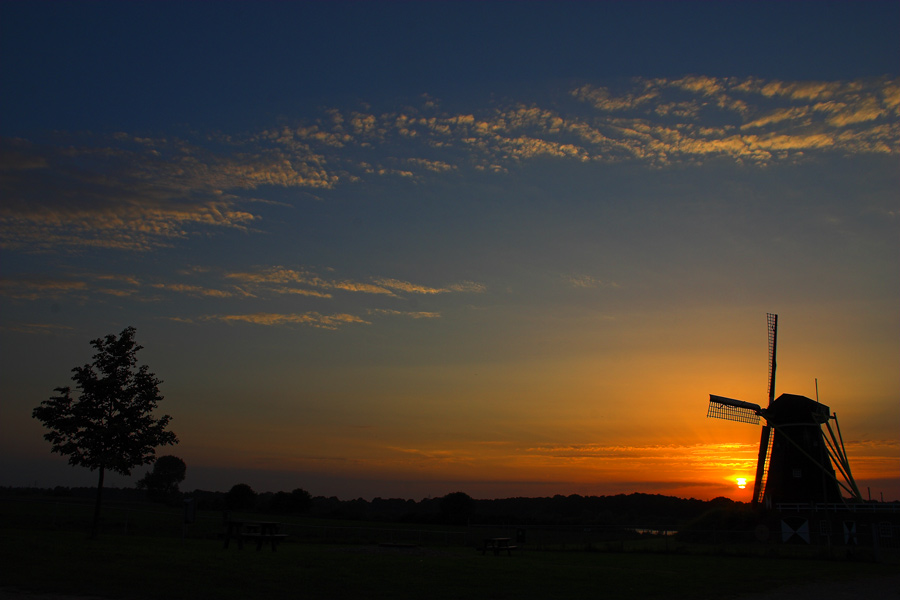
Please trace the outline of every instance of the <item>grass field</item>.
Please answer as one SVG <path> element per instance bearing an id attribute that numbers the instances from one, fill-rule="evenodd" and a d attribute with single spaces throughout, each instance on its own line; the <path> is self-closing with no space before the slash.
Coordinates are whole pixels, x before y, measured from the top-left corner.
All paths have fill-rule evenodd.
<path id="1" fill-rule="evenodd" d="M 763 591 L 788 584 L 818 580 L 842 581 L 897 573 L 897 561 L 874 562 L 755 556 L 723 555 L 727 548 L 709 549 L 704 554 L 676 548 L 669 552 L 607 551 L 539 551 L 527 548 L 514 551 L 512 556 L 484 554 L 458 544 L 408 547 L 386 547 L 375 544 L 342 544 L 287 541 L 274 551 L 252 547 L 223 549 L 221 541 L 210 535 L 182 539 L 174 530 L 154 533 L 135 516 L 128 534 L 106 533 L 95 540 L 88 540 L 84 528 L 71 528 L 71 522 L 55 514 L 55 522 L 41 521 L 34 526 L 9 514 L 12 505 L 4 503 L 5 514 L 0 524 L 0 587 L 122 599 L 283 598 L 488 598 L 726 598 L 742 593 Z"/>

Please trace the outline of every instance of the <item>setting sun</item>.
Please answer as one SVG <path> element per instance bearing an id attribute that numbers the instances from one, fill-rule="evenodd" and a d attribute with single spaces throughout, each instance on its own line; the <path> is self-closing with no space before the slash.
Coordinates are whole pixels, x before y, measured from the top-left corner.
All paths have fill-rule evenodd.
<path id="1" fill-rule="evenodd" d="M 737 484 L 740 490 L 741 489 L 745 489 L 746 487 L 746 482 L 747 482 L 746 478 L 740 477 L 738 478 L 737 479 Z"/>

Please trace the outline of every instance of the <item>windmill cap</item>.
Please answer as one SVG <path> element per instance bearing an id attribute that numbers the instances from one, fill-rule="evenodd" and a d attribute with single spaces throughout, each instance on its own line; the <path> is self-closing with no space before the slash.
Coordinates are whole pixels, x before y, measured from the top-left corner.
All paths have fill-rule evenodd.
<path id="1" fill-rule="evenodd" d="M 783 423 L 792 422 L 807 422 L 812 421 L 820 423 L 828 419 L 830 415 L 829 407 L 805 396 L 792 394 L 782 394 L 770 404 L 766 411 L 768 419 Z"/>

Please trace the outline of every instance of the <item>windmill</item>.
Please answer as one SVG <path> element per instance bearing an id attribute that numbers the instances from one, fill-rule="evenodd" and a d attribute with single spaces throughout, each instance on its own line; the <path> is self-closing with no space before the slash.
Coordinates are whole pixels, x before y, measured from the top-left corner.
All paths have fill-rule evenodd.
<path id="1" fill-rule="evenodd" d="M 711 394 L 707 416 L 732 421 L 758 425 L 761 417 L 767 422 L 762 426 L 752 501 L 754 505 L 771 506 L 776 503 L 834 503 L 843 501 L 841 488 L 857 500 L 862 499 L 851 473 L 836 415 L 831 414 L 829 407 L 805 396 L 784 394 L 775 399 L 776 352 L 778 315 L 767 314 L 769 365 L 767 408 L 751 403 Z M 842 482 L 835 476 L 835 466 L 843 478 Z M 828 435 L 821 429 L 823 424 L 827 430 Z M 830 426 L 833 419 L 835 430 Z"/>

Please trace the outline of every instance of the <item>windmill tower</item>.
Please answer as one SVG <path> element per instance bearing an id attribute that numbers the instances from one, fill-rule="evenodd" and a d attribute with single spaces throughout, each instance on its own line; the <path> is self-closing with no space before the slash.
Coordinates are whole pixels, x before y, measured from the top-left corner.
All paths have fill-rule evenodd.
<path id="1" fill-rule="evenodd" d="M 768 403 L 766 409 L 756 404 L 710 394 L 708 417 L 758 425 L 761 417 L 766 421 L 761 432 L 752 504 L 770 506 L 777 503 L 835 503 L 843 501 L 841 488 L 858 500 L 862 498 L 850 471 L 836 415 L 831 414 L 829 407 L 804 396 L 785 393 L 775 399 L 775 378 L 778 316 L 774 314 L 767 314 L 769 360 Z M 835 476 L 835 466 L 843 477 L 843 483 Z M 830 426 L 833 419 L 837 433 Z M 822 424 L 826 427 L 828 435 L 822 430 Z"/>

